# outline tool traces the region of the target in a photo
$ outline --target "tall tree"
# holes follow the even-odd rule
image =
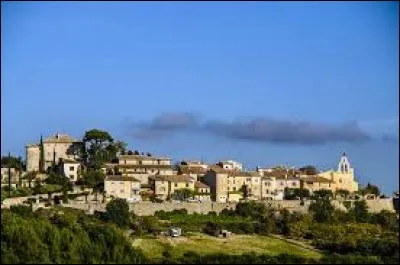
[[[40,138],[40,143],[39,147],[40,151],[39,164],[39,172],[41,173],[45,172],[45,162],[44,151],[44,147],[43,143],[42,134]]]
[[[116,158],[119,153],[125,151],[126,147],[126,143],[119,141],[115,141],[108,132],[95,129],[91,129],[93,130],[86,131],[83,140],[85,150],[84,151],[85,165],[95,170],[99,170],[104,163],[109,162]]]
[[[303,173],[303,174],[310,175],[314,175],[318,174],[318,170],[313,166],[311,165],[307,165],[305,166],[300,168],[299,171]]]
[[[9,164],[8,166],[8,187],[9,197],[11,197],[11,168]],[[8,154],[9,159],[11,158],[10,151]]]
[[[373,195],[379,196],[381,192],[380,191],[379,187],[368,182],[365,188],[361,189],[360,191],[362,195],[371,194],[375,194]]]

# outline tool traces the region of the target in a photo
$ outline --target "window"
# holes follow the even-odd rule
[[[271,183],[269,182],[267,182],[267,186],[270,187],[271,185]]]
[[[246,181],[249,182],[251,181],[251,178],[247,178]]]
[[[227,187],[227,191],[230,191],[230,189],[231,188]]]
[[[342,179],[339,179],[339,183],[342,183]]]
[[[174,187],[178,187],[178,185],[175,181]]]
[[[74,179],[74,175],[70,175],[68,176],[72,179]]]
[[[296,186],[296,182],[292,182],[292,186]]]
[[[267,194],[269,194],[269,190],[267,188],[266,193]]]
[[[186,187],[189,187],[189,185],[190,184],[186,183]]]
[[[282,180],[280,183],[281,186],[284,186],[284,182]]]
[[[120,193],[123,193],[125,191],[122,189],[121,188]]]
[[[236,187],[233,187],[233,191],[236,191]]]
[[[70,171],[74,171],[74,166],[70,166],[69,169]]]

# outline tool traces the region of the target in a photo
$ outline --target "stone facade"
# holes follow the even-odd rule
[[[53,163],[58,164],[60,159],[76,159],[79,157],[78,153],[82,146],[82,142],[80,140],[74,139],[67,135],[57,134],[53,137],[49,137],[43,141],[44,159],[45,170],[49,167],[53,165]],[[26,146],[26,157],[27,171],[30,172],[35,171],[39,171],[40,152],[40,148],[39,144],[30,144]]]
[[[335,184],[333,188],[333,190],[344,189],[349,191],[352,192],[358,191],[359,187],[359,185],[355,178],[354,174],[354,170],[351,166],[345,153],[342,156],[338,165],[338,170],[334,171],[335,170],[330,170],[325,172],[319,173],[319,176],[330,180],[334,182]]]
[[[261,177],[258,173],[254,172],[247,172],[232,170],[226,170],[219,167],[214,167],[204,175],[204,180],[206,184],[210,186],[212,197],[216,202],[221,202],[238,201],[244,193],[240,190],[245,186],[247,187],[250,199],[261,199]]]

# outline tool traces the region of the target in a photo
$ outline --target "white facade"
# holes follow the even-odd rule
[[[75,182],[78,180],[80,168],[80,164],[79,162],[69,161],[63,161],[61,165],[62,171],[64,172],[62,172],[70,181]]]

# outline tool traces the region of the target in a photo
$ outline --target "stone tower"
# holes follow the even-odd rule
[[[343,153],[343,154],[338,165],[338,172],[345,173],[350,173],[352,168],[351,167],[346,155],[346,153]]]

